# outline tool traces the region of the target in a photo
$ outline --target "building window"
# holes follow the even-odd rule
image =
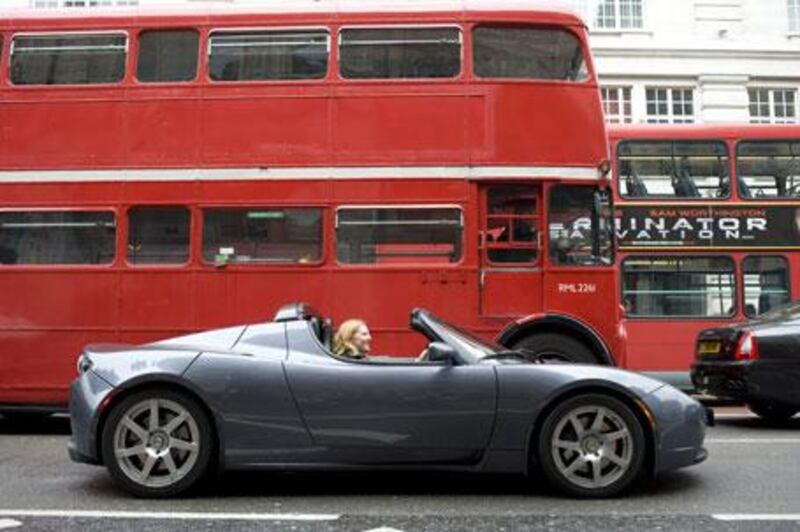
[[[114,7],[137,6],[140,0],[32,0],[31,5],[34,8],[71,8],[100,7]]]
[[[643,27],[643,0],[595,0],[593,12],[594,27],[597,29],[637,29]]]
[[[601,94],[606,123],[632,123],[631,87],[601,87]]]
[[[689,88],[646,88],[647,123],[694,123],[694,112],[693,89]]]
[[[766,89],[754,88],[748,90],[749,99],[750,123],[772,123],[776,124],[787,123],[794,123],[797,121],[796,92],[794,89]]]
[[[789,30],[791,32],[800,32],[800,0],[788,0],[788,8]]]

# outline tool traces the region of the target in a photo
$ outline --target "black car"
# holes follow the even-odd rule
[[[755,413],[766,420],[776,422],[788,420],[800,410],[800,301],[791,305],[763,315],[757,319],[731,327],[715,328],[702,331],[697,338],[695,360],[691,372],[693,384],[699,392],[720,398],[742,401]]]

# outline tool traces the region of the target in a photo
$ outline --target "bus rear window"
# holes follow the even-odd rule
[[[475,75],[484,78],[508,78],[569,81],[579,82],[588,80],[588,70],[580,40],[568,31],[555,29],[531,27],[493,26],[480,26],[475,29],[473,35],[473,50]]]
[[[114,261],[116,228],[114,212],[79,212],[69,211],[67,212],[0,212],[0,265],[85,265],[108,264]]]
[[[359,79],[420,78],[449,78],[457,76],[460,72],[461,50],[461,34],[459,28],[372,28],[368,29],[345,29],[340,32],[340,70],[342,78]]]
[[[324,78],[328,67],[329,39],[328,31],[316,30],[283,30],[281,31],[255,31],[213,34],[210,39],[210,76],[212,80],[222,81],[295,80]]]
[[[352,208],[340,208],[336,218],[337,257],[340,263],[355,264],[454,263],[460,260],[462,252],[463,217],[460,209],[446,207]]]
[[[315,263],[320,261],[322,256],[322,210],[318,208],[288,208],[254,207],[252,208],[218,208],[206,210],[203,215],[203,257],[205,261],[219,264],[236,263],[253,263],[258,264],[281,263]]]
[[[171,31],[151,31],[143,32],[139,37],[139,49],[137,69],[137,79],[142,82],[165,82],[188,81],[192,80],[196,77],[197,69],[199,34],[194,30],[173,30]]]
[[[127,36],[119,34],[105,34],[99,35],[81,34],[65,35],[56,35],[20,36],[14,37],[11,47],[11,82],[17,85],[66,85],[116,83],[123,79],[125,72],[125,63],[127,47]]]
[[[736,290],[734,261],[727,257],[676,257],[632,257],[625,260],[622,266],[623,288],[623,303],[629,317],[679,317],[718,318],[734,316],[736,309]]]
[[[628,198],[669,198],[704,199],[725,198],[730,196],[730,164],[727,148],[722,141],[625,141],[619,143],[617,150],[619,190],[622,196]]]
[[[737,147],[737,164],[738,188],[740,197],[747,199],[751,198],[759,200],[764,199],[800,198],[800,140],[786,141],[741,141]]]

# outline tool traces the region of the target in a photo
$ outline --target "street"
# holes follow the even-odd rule
[[[71,463],[66,454],[69,425],[65,417],[23,423],[0,419],[0,529],[39,530],[175,530],[192,529],[225,530],[383,530],[576,530],[599,529],[636,530],[797,530],[800,526],[800,480],[797,475],[796,451],[800,446],[800,416],[782,428],[768,427],[741,407],[717,408],[717,426],[710,429],[706,440],[710,456],[705,463],[642,482],[626,496],[609,500],[575,500],[557,496],[548,487],[521,477],[416,473],[229,473],[215,480],[195,497],[164,501],[134,499],[116,488],[103,468]]]

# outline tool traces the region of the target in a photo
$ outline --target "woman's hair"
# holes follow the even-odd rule
[[[366,327],[366,323],[360,319],[350,319],[345,321],[340,325],[338,330],[333,339],[333,353],[339,356],[357,356],[361,354],[356,347],[352,344],[352,340],[357,330],[362,326]]]

